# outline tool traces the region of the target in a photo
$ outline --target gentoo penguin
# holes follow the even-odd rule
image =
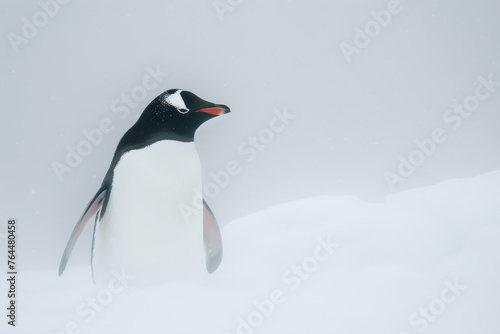
[[[139,281],[156,283],[188,275],[212,273],[218,268],[222,258],[222,243],[218,224],[211,210],[200,194],[202,188],[200,160],[194,144],[194,135],[199,126],[211,118],[231,112],[227,106],[208,102],[185,90],[171,89],[161,94],[150,103],[137,121],[120,140],[110,166],[98,191],[86,207],[74,229],[62,256],[59,269],[59,276],[63,273],[72,250],[87,221],[95,214],[95,220],[91,256],[91,265],[94,282],[104,282],[111,272],[125,272]],[[189,220],[181,210],[190,206]]]

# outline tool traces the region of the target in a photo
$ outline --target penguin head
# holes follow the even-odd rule
[[[162,140],[171,140],[185,142],[193,142],[195,133],[198,128],[208,120],[223,114],[229,113],[230,109],[226,105],[212,103],[202,99],[191,92],[179,89],[170,89],[157,96],[146,108],[136,122],[124,135],[119,142],[111,166],[103,183],[110,184],[113,176],[113,169],[124,154],[132,150],[143,148]]]
[[[144,111],[137,123],[144,131],[145,129],[156,137],[164,137],[186,141],[190,141],[194,140],[194,134],[198,127],[208,120],[213,118],[230,112],[230,109],[225,105],[213,103],[202,99],[196,95],[188,91],[180,89],[171,89],[162,93],[151,102]]]
[[[167,110],[166,111],[176,114],[186,115],[190,118],[195,117],[199,117],[193,115],[205,115],[204,118],[208,117],[207,119],[230,112],[230,109],[226,105],[215,104],[202,99],[191,92],[180,89],[169,89],[158,97],[161,102]]]

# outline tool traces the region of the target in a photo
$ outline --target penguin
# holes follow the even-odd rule
[[[73,230],[60,261],[59,276],[63,274],[71,253],[78,238],[88,221],[95,215],[91,253],[91,268],[93,280],[103,282],[114,272],[126,272],[138,281],[155,283],[190,275],[213,273],[221,263],[223,250],[221,236],[217,221],[211,209],[202,197],[201,164],[194,142],[195,131],[204,123],[217,116],[229,113],[230,109],[225,105],[208,102],[188,91],[180,89],[170,89],[157,96],[145,109],[137,121],[124,135],[119,142],[108,170],[100,187],[88,204]],[[182,211],[189,207],[189,216]]]

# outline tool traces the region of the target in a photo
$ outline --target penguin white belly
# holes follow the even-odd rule
[[[115,168],[110,197],[104,216],[96,225],[93,258],[94,276],[97,282],[106,281],[111,271],[123,271],[135,277],[134,282],[161,282],[189,276],[206,274],[203,241],[203,232],[202,199],[195,195],[201,188],[201,168],[198,154],[193,142],[188,143],[168,140],[163,140],[141,149],[129,151],[123,155]],[[183,206],[187,206],[196,211],[187,222],[180,211]]]

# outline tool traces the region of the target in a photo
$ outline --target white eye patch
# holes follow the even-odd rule
[[[184,114],[188,112],[189,110],[186,106],[183,99],[181,95],[182,90],[177,90],[176,92],[164,98],[165,102],[175,107],[180,113]]]

